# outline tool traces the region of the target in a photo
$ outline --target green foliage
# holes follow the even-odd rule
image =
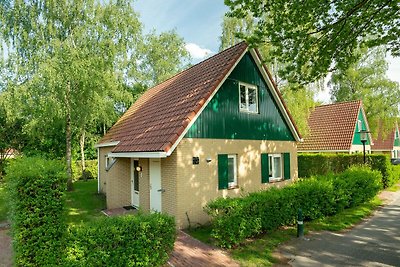
[[[8,205],[6,198],[6,192],[5,183],[1,181],[0,182],[0,223],[1,223],[7,220],[9,210]]]
[[[156,213],[157,214],[145,215],[141,214],[130,216],[107,218],[88,224],[70,229],[67,262],[67,266],[159,266],[165,263],[168,259],[168,254],[172,251],[176,235],[174,218],[169,216]]]
[[[385,59],[386,51],[384,47],[370,49],[362,49],[359,51],[361,58],[345,70],[337,70],[333,72],[330,84],[332,85],[331,90],[331,95],[332,101],[337,102],[356,100],[362,99],[364,107],[371,131],[377,136],[379,131],[387,132],[393,130],[393,118],[397,117],[399,113],[398,107],[400,103],[400,88],[398,83],[388,79],[386,73],[388,69],[388,64]]]
[[[38,158],[21,158],[12,162],[7,169],[7,174],[6,178],[10,199],[9,204],[11,209],[10,213],[13,241],[13,248],[16,266],[56,266],[62,263],[64,250],[66,229],[65,218],[65,210],[64,206],[66,178],[64,169],[59,161],[50,160],[46,160]]]
[[[230,8],[230,16],[241,18],[252,15],[256,25],[252,33],[245,38],[252,44],[259,44],[268,43],[272,44],[271,56],[278,58],[279,62],[290,62],[281,72],[281,76],[285,75],[288,79],[299,82],[306,82],[313,81],[325,76],[332,69],[346,69],[357,57],[355,51],[357,47],[364,46],[372,47],[382,45],[387,45],[387,49],[395,56],[400,54],[399,29],[394,21],[400,20],[399,5],[399,0],[391,1],[374,0],[370,1],[349,1],[345,0],[333,1],[326,1],[312,0],[299,2],[295,1],[278,0],[274,1],[252,0],[241,1],[233,0],[224,0],[225,4]]]
[[[321,153],[305,154],[303,153],[298,155],[298,165],[299,177],[305,178],[317,175],[326,175],[331,172],[336,173],[340,173],[352,166],[363,164],[363,154],[333,154]],[[390,187],[392,185],[399,179],[399,175],[397,174],[397,168],[391,165],[389,156],[381,154],[370,154],[366,156],[367,165],[371,167],[371,169],[379,171],[382,175],[382,184],[384,188]]]
[[[84,175],[82,172],[81,161],[74,161],[72,165],[72,167],[73,177],[74,181],[81,180],[93,179],[97,177],[97,160],[86,160],[85,162],[86,170],[85,168],[86,173]]]
[[[353,167],[340,174],[306,179],[280,189],[273,187],[263,191],[249,194],[242,198],[219,198],[208,203],[204,210],[212,217],[212,235],[216,240],[219,246],[230,248],[241,243],[247,238],[266,231],[274,230],[282,226],[295,224],[298,209],[302,209],[305,221],[313,220],[334,214],[346,208],[353,207],[370,200],[376,195],[381,187],[380,182],[383,176],[377,171],[373,171],[366,167]]]

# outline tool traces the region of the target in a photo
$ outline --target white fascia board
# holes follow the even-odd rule
[[[256,64],[259,70],[267,84],[277,104],[279,109],[284,116],[284,117],[286,121],[289,125],[289,127],[292,133],[295,137],[296,141],[301,142],[302,142],[302,140],[297,132],[295,127],[282,102],[275,89],[275,87],[273,83],[270,79],[268,75],[263,67],[263,64],[261,60],[255,50],[256,49],[250,49],[250,53],[256,62]]]
[[[236,67],[237,65],[243,57],[248,51],[248,48],[244,50],[244,52],[240,56],[232,67],[218,85],[214,91],[206,101],[194,117],[189,123],[177,140],[166,153],[167,156],[170,156],[184,137],[188,131],[195,122],[200,115],[219,90],[231,73]]]
[[[114,146],[118,145],[120,141],[112,141],[114,142],[110,142],[97,144],[93,147],[97,148],[106,147]]]
[[[121,158],[165,158],[167,157],[167,153],[165,152],[120,152],[114,153],[112,152],[107,154],[108,157]]]

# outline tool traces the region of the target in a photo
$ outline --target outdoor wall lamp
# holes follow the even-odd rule
[[[206,160],[207,163],[210,163],[212,161],[211,157],[207,157]]]
[[[142,172],[142,166],[137,166],[136,169],[136,171],[141,172]]]

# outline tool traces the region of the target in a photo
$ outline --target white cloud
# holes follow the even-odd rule
[[[185,46],[186,49],[190,54],[193,59],[201,59],[205,58],[211,54],[213,54],[214,53],[210,50],[205,48],[201,48],[199,45],[192,43],[187,43]]]

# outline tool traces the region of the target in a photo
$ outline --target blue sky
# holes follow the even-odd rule
[[[175,29],[180,36],[183,37],[187,44],[187,48],[196,62],[208,55],[218,52],[219,42],[219,37],[221,34],[221,25],[225,12],[229,10],[224,4],[223,0],[192,0],[188,1],[180,0],[139,0],[134,3],[135,10],[139,12],[142,23],[145,25],[145,32],[155,28],[158,33],[169,30]]]
[[[141,22],[145,25],[145,31],[149,31],[155,29],[157,33],[170,30],[175,29],[180,36],[184,38],[187,50],[191,53],[194,64],[208,56],[217,52],[219,47],[219,37],[221,34],[221,25],[223,16],[228,9],[224,4],[222,0],[191,0],[187,1],[183,0],[136,0],[134,4],[135,9],[140,15]],[[400,83],[400,58],[394,58],[388,57],[389,66],[388,77],[392,80],[396,81]],[[323,90],[317,98],[325,103],[329,102],[329,92]]]

